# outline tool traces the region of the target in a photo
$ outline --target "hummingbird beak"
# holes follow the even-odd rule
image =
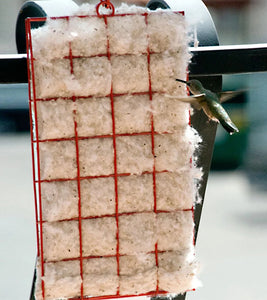
[[[189,83],[186,81],[179,79],[177,79],[175,80],[183,83],[189,86]]]

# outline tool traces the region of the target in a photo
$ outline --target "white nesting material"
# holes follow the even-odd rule
[[[73,79],[74,84],[70,86],[69,90],[73,94],[69,94],[70,98],[74,93],[74,95],[85,96],[105,96],[110,94],[111,88],[111,69],[110,62],[107,57],[95,57],[91,58],[73,58]]]
[[[58,58],[62,58],[69,55],[69,42],[71,38],[69,31],[69,25],[67,19],[52,19],[54,20],[48,18],[47,22],[46,22],[45,26],[40,27],[31,31],[32,39],[32,44],[34,56],[37,60],[44,61],[46,64],[48,60],[52,60]]]
[[[109,175],[114,173],[114,159],[113,146],[113,142],[112,138],[95,138],[91,139],[79,140],[79,153],[80,175],[83,176],[92,176]]]
[[[115,8],[115,13],[118,14],[122,14],[120,15],[127,14],[142,14],[147,12],[148,10],[146,8],[134,5],[128,5],[125,3],[121,3],[121,5]]]
[[[112,54],[120,55],[127,54],[138,54],[147,52],[147,27],[145,21],[145,17],[141,15],[130,15],[126,16],[123,16],[123,25],[121,16],[114,17],[108,19],[108,29],[110,52]]]
[[[151,136],[122,136],[117,138],[116,146],[117,154],[117,159],[118,173],[123,173],[140,174],[146,171],[153,171],[153,163],[154,161],[151,149],[152,149],[151,140]]]
[[[160,53],[171,50],[172,51],[180,51],[187,52],[187,46],[185,42],[184,43],[185,36],[178,33],[185,32],[186,28],[185,29],[185,24],[183,16],[178,13],[174,13],[169,11],[165,11],[160,17],[156,14],[149,14],[147,18],[148,27],[147,28],[149,39],[149,47],[150,51],[156,53]]]
[[[73,101],[69,100],[58,99],[58,100],[45,101],[41,101],[37,102],[38,124],[38,129],[39,139],[50,139],[67,138],[75,136],[74,129],[74,105]],[[64,115],[64,118],[61,117]]]
[[[159,251],[168,251],[173,250],[182,252],[186,252],[190,253],[190,249],[192,248],[193,242],[193,228],[194,226],[192,220],[192,211],[178,211],[180,212],[165,213],[161,213],[157,214],[157,226],[158,248]]]
[[[192,156],[192,148],[187,140],[185,135],[186,131],[182,130],[177,133],[173,134],[157,135],[155,137],[155,163],[157,171],[163,171],[167,170],[173,172],[178,172],[186,168],[190,165],[190,159]],[[176,150],[179,149],[179,151]]]
[[[48,222],[73,218],[78,217],[78,192],[77,181],[56,181],[54,182],[45,182],[41,183],[42,208],[42,217],[44,221],[50,221]],[[62,201],[57,200],[62,198]]]
[[[196,273],[198,272],[198,268],[197,264],[192,256],[186,254],[179,251],[170,251],[158,254],[159,268],[158,274],[159,282],[159,288],[163,290],[167,290],[175,293],[184,293],[184,291],[191,290],[200,286],[200,283],[196,277]]]
[[[115,122],[116,126],[116,132],[119,133],[147,132],[151,131],[151,102],[148,95],[125,95],[127,96],[114,97]]]
[[[73,80],[73,76],[71,73],[71,69],[70,62],[66,59],[55,59],[55,58],[48,60],[45,56],[45,60],[38,59],[34,61],[35,85],[36,97],[42,99],[58,97],[65,97],[72,96],[71,88],[78,84]],[[50,75],[53,74],[53,76]]]
[[[40,162],[40,171],[41,179],[54,179],[71,178],[75,178],[77,175],[76,152],[76,149],[74,141],[54,141],[52,142],[43,142],[39,144]]]
[[[189,120],[189,104],[187,104],[159,94],[155,94],[153,97],[153,111],[154,127],[155,131],[161,133],[168,132],[172,133],[177,131],[188,126]]]
[[[147,291],[151,291],[155,290],[156,286],[157,278],[157,273],[156,268],[140,273],[136,273],[130,276],[121,276],[120,279],[120,291],[121,295],[136,295],[140,294],[147,293]]]
[[[155,259],[155,254],[139,254],[138,256],[130,255],[120,257],[120,291],[122,295],[128,294],[137,294],[144,293],[148,291],[156,290],[157,280],[157,271]]]
[[[95,258],[84,260],[83,267],[84,274],[83,278],[84,288],[84,295],[99,296],[110,294],[108,295],[115,295],[117,292],[119,284],[119,278],[117,272],[117,262],[115,257],[105,257],[103,258],[99,258],[95,259]]]
[[[119,230],[120,246],[120,254],[140,254],[150,252],[155,250],[155,244],[157,239],[156,230],[156,214],[152,213],[143,213],[131,215],[124,215],[119,217],[119,224],[120,232]]]
[[[177,210],[191,209],[194,204],[194,184],[191,178],[190,170],[189,170],[178,173],[174,172],[162,173],[156,174],[157,198],[157,209],[162,210],[168,211]]]
[[[114,178],[95,178],[93,179],[86,179],[81,181],[81,213],[83,217],[107,215],[115,214],[115,195]]]
[[[71,36],[71,40],[72,56],[91,56],[103,54],[107,54],[107,32],[105,23],[104,19],[95,17],[86,17],[81,21],[79,17],[70,18],[68,31],[69,31]]]
[[[112,255],[116,254],[117,241],[116,238],[117,227],[116,224],[116,219],[112,217],[106,217],[102,218],[82,220],[82,234],[83,238],[82,245],[82,252],[84,256],[95,256]]]
[[[120,257],[120,275],[123,276],[129,276],[134,275],[137,273],[141,273],[150,270],[155,269],[156,265],[155,259],[155,255],[153,254],[141,254],[137,256],[135,255],[127,255]]]
[[[123,177],[118,177],[118,209],[119,213],[129,212],[133,212],[152,211],[154,206],[153,185],[153,179],[151,174],[145,174],[141,176],[135,176],[135,175]]]
[[[35,82],[36,98],[68,97],[72,97],[73,95],[82,96],[89,96],[93,95],[100,96],[105,96],[110,94],[111,84],[111,68],[110,63],[107,57],[95,57],[93,58],[88,58],[58,59],[45,60],[41,61],[40,59],[35,61],[34,65],[35,71]]]
[[[165,53],[151,54],[150,59],[150,69],[151,79],[152,91],[164,93],[172,95],[180,95],[181,89],[175,80],[175,78],[186,79],[184,70],[186,70],[187,62],[187,58],[186,61],[184,56],[177,52],[173,53],[163,52]]]
[[[78,221],[63,221],[61,222],[47,222],[43,224],[43,235],[44,259],[48,261],[55,261],[64,259],[68,258],[72,258],[79,257],[80,253],[79,240],[79,236]]]
[[[113,92],[115,94],[146,92],[148,91],[149,83],[148,67],[147,56],[145,55],[127,55],[123,56],[112,56],[111,59],[112,76]]]
[[[97,98],[93,97],[95,98],[77,99],[75,103],[76,107],[75,119],[77,122],[77,130],[79,136],[88,136],[107,135],[112,133],[112,122],[111,111],[110,98],[106,97],[102,98]]]
[[[80,289],[82,280],[80,274],[80,263],[77,259],[76,261],[63,261],[52,263],[46,263],[44,268],[45,274],[50,274],[44,276],[43,279],[45,283],[45,299],[48,300],[67,298],[73,297],[76,295],[80,294]],[[37,289],[35,292],[35,297],[38,299],[42,299],[42,291],[39,284],[37,285]],[[40,282],[40,277],[36,279]]]
[[[72,14],[69,15],[74,16],[92,16],[90,15],[96,16],[96,6],[88,3],[84,3],[75,9]]]

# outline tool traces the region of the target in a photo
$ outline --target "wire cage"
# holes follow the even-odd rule
[[[35,204],[38,259],[36,287],[39,299],[52,299],[60,298],[60,294],[53,295],[49,281],[46,277],[48,272],[61,274],[60,267],[63,263],[68,264],[70,270],[67,277],[72,279],[67,283],[58,278],[57,285],[62,287],[71,286],[72,292],[67,295],[61,295],[68,299],[100,299],[139,296],[148,296],[165,295],[174,291],[161,288],[161,277],[163,273],[165,256],[179,253],[183,250],[176,242],[168,248],[163,241],[168,236],[171,241],[185,239],[193,248],[194,244],[194,197],[192,193],[194,166],[193,160],[194,142],[186,140],[179,154],[181,164],[185,165],[190,174],[187,186],[175,191],[182,198],[181,193],[189,193],[190,202],[179,199],[176,206],[163,207],[158,196],[165,192],[159,178],[165,176],[169,182],[174,174],[170,163],[169,168],[160,167],[160,160],[173,155],[164,144],[164,139],[173,136],[173,132],[157,130],[157,118],[153,105],[157,96],[167,94],[165,90],[154,90],[151,69],[151,61],[154,54],[148,43],[144,52],[137,54],[145,60],[147,79],[147,86],[144,90],[122,91],[116,88],[114,77],[108,77],[109,82],[104,82],[105,90],[103,94],[80,94],[72,91],[68,94],[53,95],[53,91],[43,96],[38,87],[40,79],[36,77],[36,60],[32,37],[32,25],[36,22],[45,22],[47,18],[28,18],[26,24],[29,88],[29,106],[31,122],[31,137]],[[56,17],[50,19],[57,21],[63,20],[67,24],[74,19],[88,19],[97,18],[103,23],[105,29],[109,29],[111,19],[115,17],[124,18],[137,15],[142,19],[144,29],[148,26],[149,12],[115,14],[113,6],[108,1],[101,1],[97,8],[97,14],[76,16]],[[122,56],[113,52],[108,34],[105,38],[105,52],[91,55],[77,54],[71,41],[67,43],[68,52],[61,60],[67,67],[71,81],[77,74],[77,62],[93,58],[104,58],[109,64]],[[121,131],[117,114],[119,99],[132,97],[144,99],[145,106],[139,110],[140,115],[132,116],[128,113],[123,121],[141,118],[147,126]],[[82,114],[86,109],[81,103],[93,103],[90,116],[94,122],[99,118],[97,109],[99,101],[107,110],[110,118],[107,122],[109,130],[104,130],[102,125],[96,123],[101,129],[86,134],[86,130],[82,131]],[[65,125],[54,135],[45,135],[44,122],[48,123],[47,130],[56,129],[59,121]],[[187,104],[183,104],[184,121],[190,128],[190,113]],[[85,204],[87,198],[86,194],[96,190],[96,203]],[[40,113],[42,105],[51,106],[52,114],[44,116]],[[150,194],[150,201],[142,199],[142,190],[146,184]],[[57,240],[57,254],[48,251],[48,244],[52,245]],[[152,278],[147,288],[139,288],[145,277]],[[101,288],[95,289],[102,277],[108,289]],[[100,13],[100,9],[104,4],[111,13],[107,14]],[[46,169],[46,164],[54,165],[55,174]],[[131,198],[131,203],[123,207],[123,198]],[[165,217],[172,219],[173,229],[170,229]],[[59,105],[64,106],[63,114],[56,113]],[[141,150],[137,154],[131,151],[137,145]],[[69,206],[66,194],[70,195],[73,206]],[[125,160],[131,167],[127,168],[121,167]],[[147,165],[143,168],[139,169],[140,161]],[[135,267],[129,272],[130,260]],[[181,172],[179,181],[187,173]],[[126,75],[121,71],[120,81]],[[140,178],[145,179],[147,183],[140,183]],[[50,158],[45,158],[46,153],[51,154]],[[143,158],[149,156],[148,164]],[[130,194],[135,193],[136,202]],[[47,185],[51,188],[46,195]],[[52,203],[57,200],[58,208]],[[178,284],[179,280],[176,276],[174,281]],[[137,278],[145,270],[143,277]],[[184,292],[195,288],[185,288]],[[101,160],[97,155],[102,152]],[[123,56],[132,56],[128,52]],[[64,173],[60,169],[65,165]],[[181,17],[184,12],[177,12]],[[144,118],[141,111],[146,111]],[[85,185],[91,186],[86,191]],[[146,263],[150,266],[145,269]]]

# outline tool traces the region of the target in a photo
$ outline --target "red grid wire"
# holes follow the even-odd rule
[[[40,168],[39,145],[38,140],[39,132],[38,134],[37,115],[37,105],[35,101],[33,101],[36,97],[35,82],[33,56],[32,58],[33,51],[32,47],[31,30],[31,24],[28,18],[25,23],[26,33],[27,52],[27,56],[29,88],[29,95],[30,121],[31,129],[32,151],[33,170],[34,186],[34,190],[36,213],[37,235],[38,258],[40,256],[41,265],[40,263],[41,272],[41,276],[44,277],[44,263],[43,240],[43,229],[42,225],[38,225],[38,220],[42,221],[41,189],[41,184],[39,179],[41,178],[40,173]],[[42,297],[45,299],[45,287],[44,280],[41,280]],[[34,149],[36,145],[36,150]],[[35,164],[37,160],[37,165]],[[36,143],[33,142],[36,141]]]
[[[37,112],[37,102],[61,99],[68,99],[74,102],[78,99],[95,97],[92,95],[84,96],[60,97],[46,98],[44,99],[36,97],[35,84],[34,61],[31,34],[31,23],[34,22],[46,21],[46,18],[32,18],[26,20],[26,28],[28,63],[29,93],[29,100],[31,128],[31,138],[33,169],[36,221],[37,243],[37,254],[40,259],[41,273],[42,278],[45,274],[45,263],[52,262],[79,260],[80,264],[80,275],[82,280],[79,297],[69,298],[71,300],[81,300],[85,299],[83,288],[83,260],[87,259],[107,257],[116,257],[117,265],[117,275],[120,276],[120,257],[126,255],[119,252],[119,217],[125,215],[130,215],[144,213],[151,213],[151,211],[133,212],[119,213],[118,204],[118,177],[126,177],[132,175],[129,173],[118,173],[117,168],[117,157],[116,138],[120,136],[125,136],[146,135],[151,136],[151,151],[154,159],[152,172],[147,171],[140,174],[151,174],[153,178],[153,183],[154,213],[185,211],[191,211],[194,218],[194,211],[193,207],[189,209],[183,209],[167,211],[157,209],[157,201],[156,174],[168,172],[167,170],[161,171],[157,171],[155,165],[155,135],[161,134],[170,134],[167,132],[159,133],[154,130],[154,121],[153,110],[151,110],[151,131],[147,132],[116,134],[114,102],[114,97],[122,96],[127,94],[113,94],[113,87],[111,81],[111,87],[110,94],[105,96],[110,98],[112,121],[112,134],[92,136],[79,136],[77,130],[76,111],[74,108],[74,137],[66,138],[44,139],[39,139]],[[58,260],[52,260],[46,261],[44,258],[43,233],[43,224],[47,222],[43,220],[42,212],[41,183],[46,182],[55,182],[58,181],[77,181],[78,195],[78,217],[60,220],[57,222],[77,220],[79,225],[79,238],[80,252],[79,257],[70,258]],[[71,140],[75,141],[76,153],[77,177],[71,178],[41,179],[40,170],[40,161],[39,144],[44,142],[59,141],[66,141]],[[102,218],[105,217],[115,217],[117,230],[116,233],[117,246],[115,255],[88,256],[83,256],[82,249],[82,220]],[[94,139],[96,138],[112,138],[113,142],[114,164],[114,174],[93,176],[80,176],[80,170],[79,147],[79,141],[85,139]],[[114,177],[115,203],[115,214],[82,217],[81,210],[81,180],[86,179],[103,178]],[[160,294],[166,294],[169,292],[159,290],[158,275],[157,280],[156,290],[151,292],[131,295],[120,295],[120,286],[118,285],[116,295],[108,295],[104,296],[90,297],[92,299],[106,299],[131,297],[140,296],[154,296]],[[126,95],[149,95],[149,99],[152,107],[153,96],[155,92],[152,89],[150,69],[150,56],[152,53],[147,45],[147,52],[142,55],[147,55],[147,59],[149,83],[149,92],[133,93]],[[69,60],[71,73],[74,74],[73,65],[73,58],[85,58],[85,56],[73,56],[71,43],[69,43],[69,55],[64,58]],[[155,261],[158,273],[158,254],[166,251],[159,251],[156,242],[154,251],[148,252],[155,255]],[[106,56],[110,62],[111,56],[109,49],[109,38],[107,34],[107,53],[89,57]],[[41,279],[42,296],[45,300],[45,284],[43,279]],[[107,19],[114,15],[102,15],[107,29],[108,27]],[[95,15],[75,16],[81,18],[99,17]],[[54,17],[51,19],[62,19],[69,20],[69,17]],[[144,16],[146,25],[148,13],[138,14]],[[134,14],[116,14],[116,16],[128,16]],[[189,115],[189,124],[191,124],[191,120]],[[183,14],[182,11],[177,13]]]
[[[116,251],[117,271],[117,275],[120,276],[120,272],[119,265],[120,267],[119,254],[119,225],[118,204],[118,185],[117,164],[117,156],[116,137],[115,120],[114,101],[113,88],[113,84],[111,80],[110,100],[111,102],[112,128],[112,130],[114,157],[114,179],[115,199],[115,204],[116,224],[117,229],[116,236],[117,243],[116,247]],[[111,57],[109,45],[109,39],[107,34],[107,55],[109,62],[111,59]],[[103,16],[106,28],[107,30],[108,28],[107,16]],[[118,283],[117,291],[117,295],[120,295],[120,287]]]
[[[149,97],[151,104],[151,141],[153,160],[153,187],[154,207],[154,212],[157,213],[157,202],[156,183],[156,178],[155,157],[155,149],[154,128],[154,122],[153,109],[152,102],[153,98],[152,89],[151,77],[150,66],[150,53],[149,44],[148,42],[147,51],[147,62],[148,68],[149,88]],[[158,273],[158,244],[156,241],[155,246],[155,260],[156,264],[157,272]],[[157,275],[156,293],[158,294],[159,290],[158,274]],[[145,21],[146,25],[148,24],[147,15],[146,13],[145,17]]]
[[[83,299],[83,263],[82,242],[82,227],[81,206],[81,186],[80,171],[79,146],[78,133],[77,126],[77,122],[75,117],[77,112],[75,108],[74,111],[74,124],[75,140],[76,154],[77,174],[77,178],[78,198],[78,217],[79,235],[80,257],[79,259],[80,263],[80,267],[81,287],[81,299]],[[71,43],[69,43],[69,59],[71,71],[71,74],[74,74],[73,68],[73,64],[72,51]],[[72,99],[75,104],[76,101],[76,97],[74,96],[73,95]]]

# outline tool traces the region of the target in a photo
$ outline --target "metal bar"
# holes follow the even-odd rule
[[[242,45],[220,46],[213,46],[194,48],[190,48],[193,55],[191,64],[189,66],[190,75],[195,76],[208,76],[228,74],[240,74],[244,73],[267,72],[267,44],[252,44],[250,45]]]
[[[0,83],[26,83],[28,82],[27,69],[27,58],[26,54],[15,54],[11,55],[7,54],[8,55],[0,55]]]
[[[192,60],[189,66],[190,76],[210,76],[226,74],[240,74],[244,73],[267,72],[267,44],[249,44],[247,45],[215,46],[200,47],[196,48],[192,47],[189,48],[192,53]],[[16,54],[12,55],[0,55],[0,83],[27,83],[28,80],[27,75],[27,71],[26,54]]]

